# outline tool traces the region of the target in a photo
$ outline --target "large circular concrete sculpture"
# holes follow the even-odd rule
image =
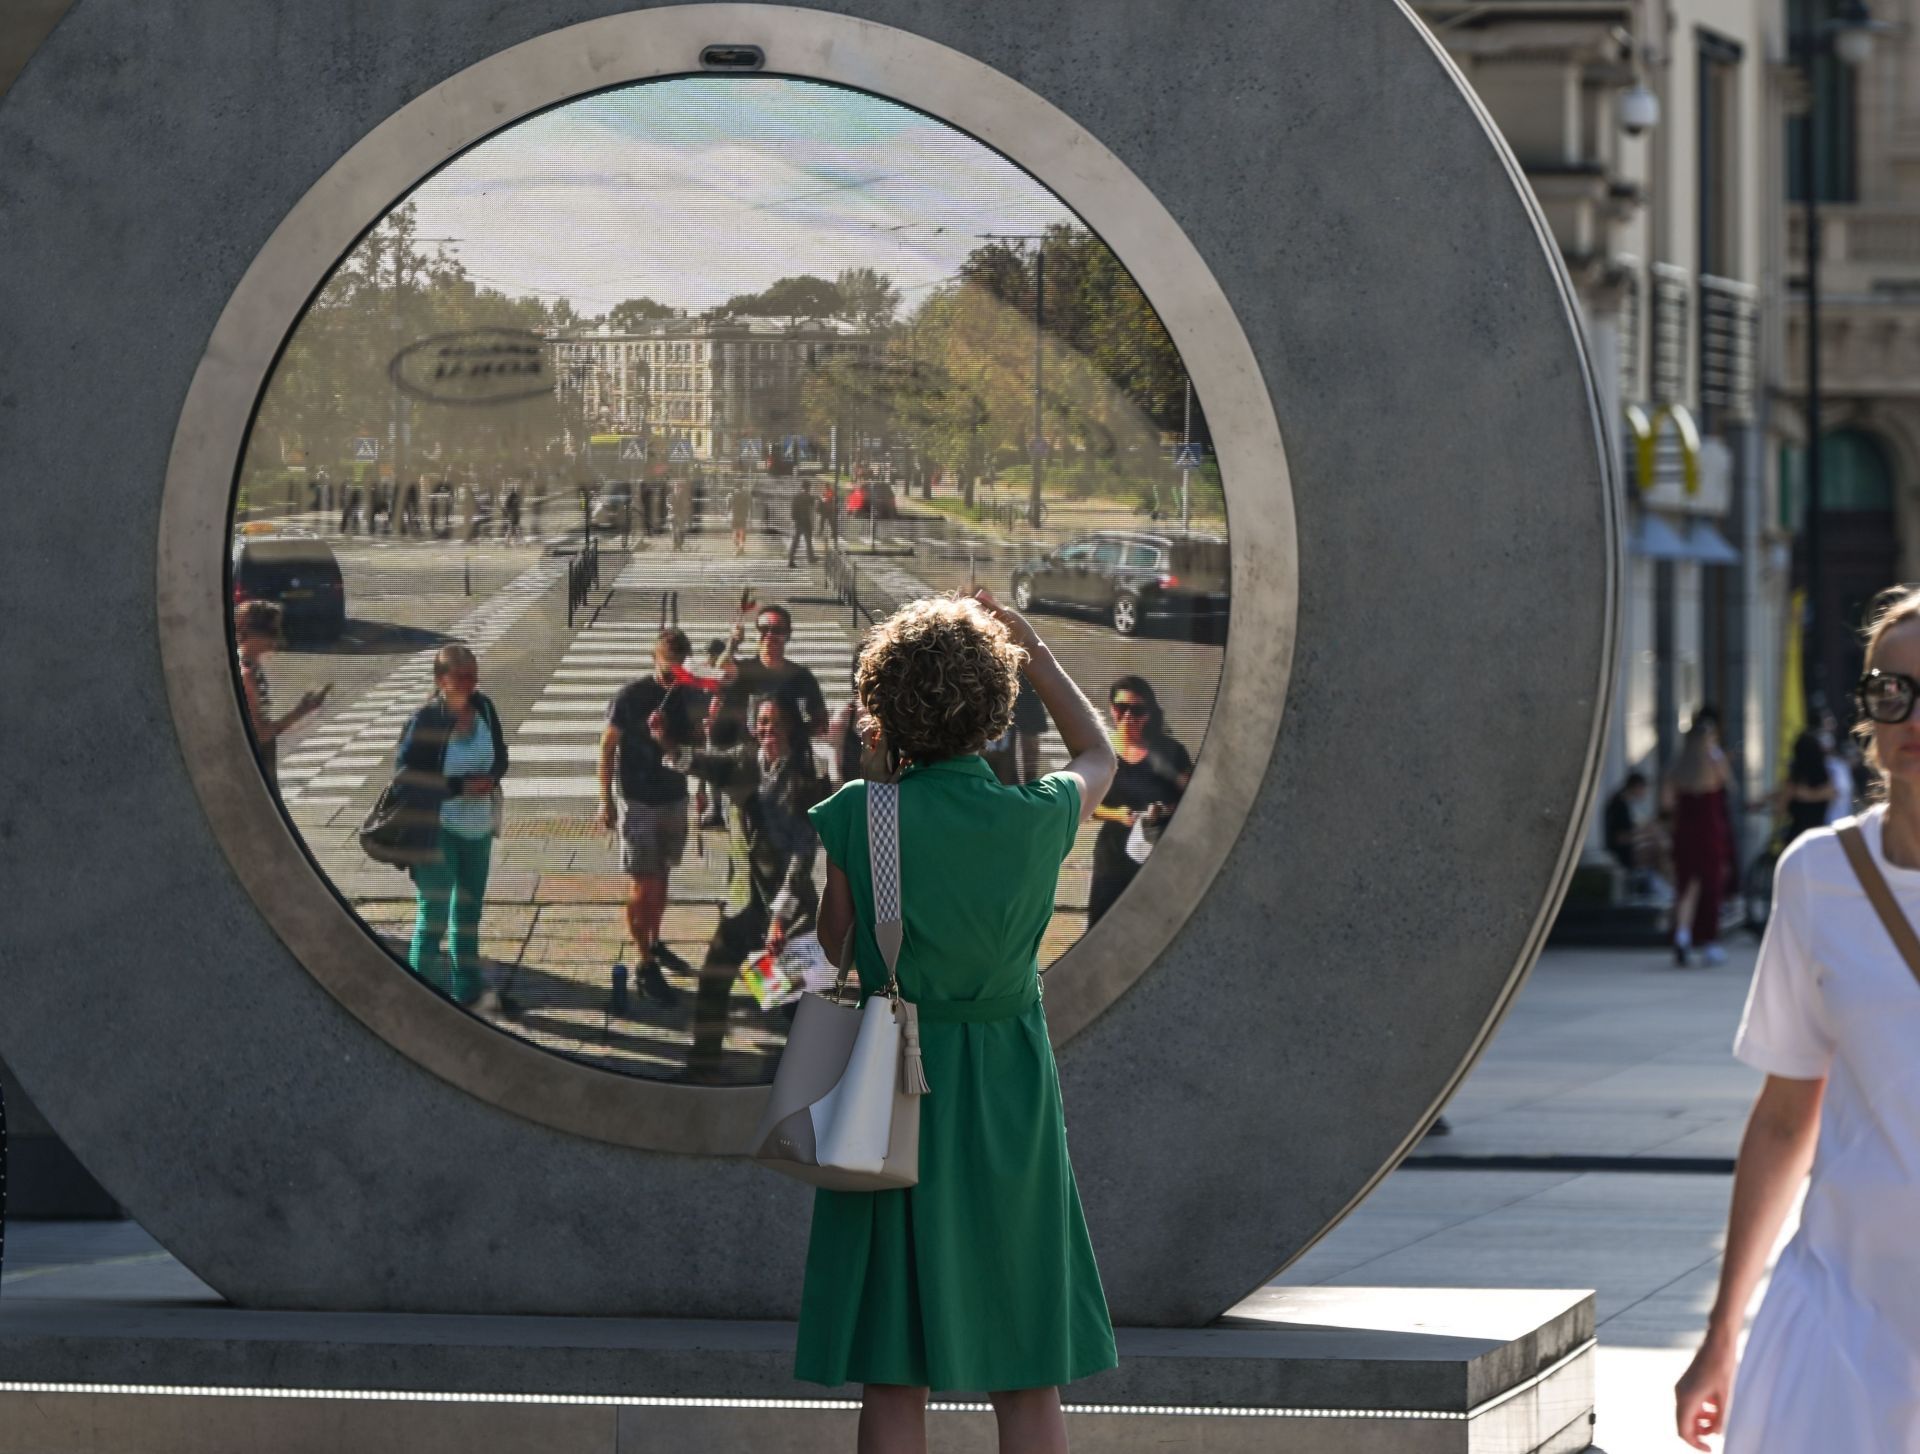
[[[765,6],[616,7],[548,0],[488,11],[456,0],[318,5],[235,26],[226,7],[80,0],[0,104],[0,308],[14,345],[0,356],[0,453],[15,484],[0,559],[9,689],[0,700],[0,878],[9,888],[0,966],[0,1051],[90,1169],[186,1264],[237,1303],[266,1306],[745,1317],[792,1315],[808,1206],[802,1189],[720,1156],[757,1094],[620,1081],[499,1036],[400,976],[364,973],[377,953],[303,860],[263,785],[212,749],[242,739],[226,667],[219,576],[234,458],[274,350],[341,249],[426,172],[503,125],[590,89],[698,69],[705,45],[760,45],[769,71],[854,86],[934,113],[1025,165],[1107,238],[1167,322],[1214,420],[1233,521],[1235,612],[1217,722],[1186,808],[1138,885],[1048,979],[1079,1178],[1117,1320],[1143,1325],[1207,1322],[1312,1243],[1397,1160],[1485,1041],[1535,953],[1574,857],[1613,659],[1616,517],[1600,423],[1564,280],[1507,155],[1417,21],[1390,0],[1185,5],[857,0],[828,12]]]

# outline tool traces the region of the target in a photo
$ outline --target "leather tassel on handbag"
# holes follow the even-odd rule
[[[805,994],[800,1001],[763,1115],[753,1138],[751,1156],[763,1164],[813,1184],[837,1190],[870,1191],[907,1187],[917,1184],[920,1098],[930,1091],[922,1063],[917,1008],[899,995],[897,963],[902,941],[897,783],[867,782],[867,807],[876,937],[888,970],[887,984],[861,1007],[848,1001],[846,991],[853,964],[855,935],[850,925],[832,995]]]

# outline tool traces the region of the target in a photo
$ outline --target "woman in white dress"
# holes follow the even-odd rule
[[[1920,983],[1870,903],[1834,828],[1820,828],[1798,836],[1777,865],[1773,911],[1734,1048],[1736,1056],[1768,1074],[1741,1144],[1719,1289],[1702,1347],[1676,1388],[1678,1433],[1692,1448],[1706,1450],[1705,1436],[1725,1430],[1727,1454],[1916,1454],[1920,1449]],[[1920,591],[1889,592],[1873,619],[1860,695],[1867,752],[1884,777],[1888,798],[1858,820],[1872,859],[1910,923],[1920,919]],[[1742,1357],[1735,1350],[1744,1313],[1803,1180],[1808,1182],[1797,1231],[1780,1256]]]

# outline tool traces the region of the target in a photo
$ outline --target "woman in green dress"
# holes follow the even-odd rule
[[[902,997],[917,1003],[928,1093],[921,1105],[919,1184],[903,1191],[817,1192],[799,1326],[796,1376],[813,1382],[865,1384],[858,1448],[865,1454],[925,1450],[924,1407],[929,1388],[990,1393],[1004,1451],[1055,1451],[1067,1448],[1058,1387],[1116,1364],[1112,1330],[1067,1151],[1059,1084],[1041,1003],[1038,952],[1053,910],[1059,865],[1114,776],[1115,758],[1097,714],[1025,620],[982,593],[914,602],[877,627],[861,654],[857,684],[863,738],[901,777],[899,820],[903,941],[897,965]],[[863,994],[886,977],[874,935],[865,782],[853,781],[810,812],[830,862],[818,920],[820,942],[837,952],[851,923]],[[1020,786],[1002,786],[979,752],[1007,729],[1022,672],[1046,705],[1072,757],[1066,769]]]

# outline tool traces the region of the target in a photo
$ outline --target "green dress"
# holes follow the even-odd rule
[[[924,1065],[931,1092],[921,1101],[920,1182],[913,1188],[872,1193],[817,1191],[799,1324],[796,1377],[832,1386],[856,1382],[990,1392],[1065,1384],[1117,1364],[1112,1329],[1068,1154],[1058,1078],[1039,994],[1038,949],[1053,909],[1059,866],[1078,833],[1079,806],[1076,780],[1058,773],[1019,787],[1003,786],[980,756],[967,756],[908,770],[899,793],[904,940],[897,965],[903,996],[919,1005]],[[829,858],[848,875],[856,913],[856,963],[867,994],[884,982],[884,960],[874,939],[864,782],[855,781],[809,812]]]

